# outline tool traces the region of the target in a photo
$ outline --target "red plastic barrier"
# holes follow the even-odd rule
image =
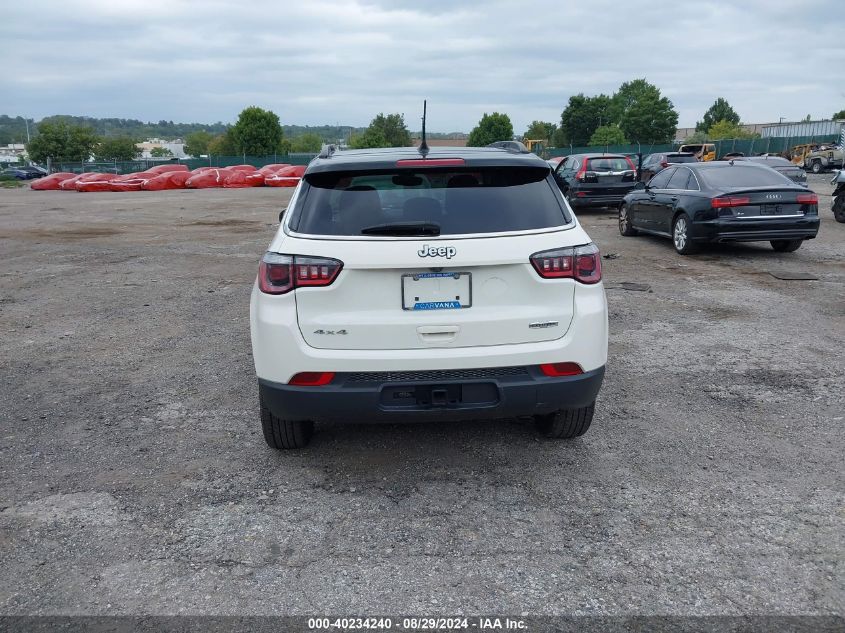
[[[30,186],[32,190],[59,190],[61,182],[70,178],[74,177],[75,174],[68,172],[58,172],[33,181]]]
[[[239,165],[227,167],[227,169],[238,171],[254,172],[256,169],[253,165],[243,164]]]
[[[75,175],[65,180],[61,181],[60,185],[60,189],[66,191],[75,191],[75,185],[78,180],[84,177],[93,175],[96,172],[86,172],[84,173]]]
[[[269,164],[257,170],[266,176],[271,175],[276,172],[283,168],[292,166],[290,164]]]
[[[303,176],[306,170],[307,166],[299,165],[293,165],[281,169],[276,172],[276,175],[281,176],[292,176],[300,178]]]
[[[164,164],[162,165],[158,165],[148,169],[144,172],[146,173],[158,175],[168,172],[185,172],[189,171],[187,165],[177,164]]]
[[[124,192],[133,191],[140,191],[145,181],[153,176],[140,172],[125,175],[110,181],[110,191]]]
[[[265,178],[265,185],[276,187],[294,187],[298,185],[306,169],[306,166],[289,166],[278,171],[274,174]]]
[[[257,171],[249,173],[241,170],[236,170],[226,177],[223,186],[226,188],[240,188],[262,186],[265,179],[264,175]]]
[[[186,181],[192,176],[191,172],[185,171],[169,171],[161,174],[145,181],[142,186],[142,190],[152,191],[184,189]]]
[[[233,173],[231,169],[220,169],[214,168],[212,169],[206,169],[199,173],[191,176],[185,183],[186,187],[195,189],[208,188],[223,187],[226,178]]]
[[[74,185],[76,190],[82,192],[93,192],[110,191],[110,181],[118,177],[117,174],[99,173],[78,179]]]

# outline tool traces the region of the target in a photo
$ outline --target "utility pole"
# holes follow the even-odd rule
[[[28,126],[29,119],[25,117],[24,117],[26,128],[27,140],[27,144],[31,143],[30,142],[30,135],[29,124]]]

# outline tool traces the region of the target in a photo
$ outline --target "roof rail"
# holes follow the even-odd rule
[[[326,159],[331,158],[333,154],[337,151],[337,146],[334,144],[324,144],[321,149],[320,153],[318,154],[318,158],[322,159]]]
[[[493,147],[516,153],[531,153],[522,142],[510,140],[512,141],[497,141],[489,144],[488,147]]]

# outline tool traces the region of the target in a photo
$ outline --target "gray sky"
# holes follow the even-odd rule
[[[366,124],[378,112],[403,112],[411,130],[417,129],[423,97],[429,100],[429,129],[436,131],[469,131],[484,112],[508,112],[518,134],[534,119],[557,122],[571,94],[612,93],[623,81],[644,76],[671,99],[679,113],[679,126],[692,126],[719,95],[728,99],[746,123],[828,116],[845,107],[845,14],[841,0],[577,1],[318,0],[270,1],[91,0],[41,0],[35,3],[3,1],[0,39],[3,67],[0,77],[0,113],[38,118],[57,113],[185,122],[234,121],[241,109],[251,104],[274,110],[285,124]]]

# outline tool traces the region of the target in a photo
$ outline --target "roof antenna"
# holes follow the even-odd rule
[[[426,100],[424,100],[424,106],[422,120],[422,128],[421,141],[420,145],[418,149],[419,153],[425,158],[429,152],[429,148],[426,141],[426,133],[425,129],[426,123]]]

